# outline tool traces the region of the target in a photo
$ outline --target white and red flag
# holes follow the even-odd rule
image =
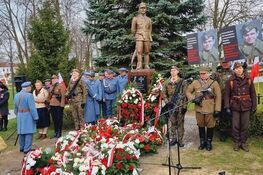
[[[60,73],[58,73],[58,78],[59,84],[60,84],[66,89],[67,89],[66,85]]]
[[[250,74],[250,79],[253,81],[255,77],[257,77],[259,74],[259,57],[255,57],[252,67]]]

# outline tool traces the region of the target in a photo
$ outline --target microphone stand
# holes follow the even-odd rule
[[[178,118],[176,120],[176,130],[177,136],[176,140],[177,148],[177,153],[178,163],[175,165],[171,165],[171,151],[170,136],[170,132],[171,126],[169,126],[169,118],[171,118],[175,113],[176,109],[177,109],[187,104],[193,100],[190,100],[180,105],[178,105],[160,115],[159,114],[159,118],[164,115],[169,114],[169,116],[166,116],[167,127],[167,131],[168,149],[168,164],[164,163],[161,165],[166,166],[170,167],[169,168],[169,175],[171,175],[171,167],[176,168],[177,170],[177,175],[179,175],[181,170],[184,169],[201,169],[201,167],[185,167],[181,165],[181,159],[180,152],[179,139],[178,122]],[[177,115],[178,117],[178,112],[177,111]]]

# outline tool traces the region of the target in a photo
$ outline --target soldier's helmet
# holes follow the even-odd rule
[[[242,34],[242,35],[246,35],[247,33],[253,29],[257,29],[255,30],[258,31],[258,29],[256,25],[252,23],[248,23],[243,25],[241,30]]]

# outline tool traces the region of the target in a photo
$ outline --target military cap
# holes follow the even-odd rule
[[[80,73],[80,70],[78,69],[72,69],[72,72],[75,72]]]
[[[201,38],[202,42],[203,42],[210,38],[211,36],[214,40],[215,35],[214,31],[207,31],[209,32],[204,32]]]
[[[45,79],[44,82],[48,82],[52,80],[49,79]]]
[[[99,72],[98,75],[101,76],[105,76],[105,73],[103,72]]]
[[[95,73],[93,72],[85,72],[84,75],[86,76],[95,77]]]
[[[120,71],[126,71],[127,73],[128,69],[124,67],[123,67],[118,70]]]
[[[249,24],[245,24],[243,25],[241,30],[242,34],[243,35],[244,35],[253,29],[256,29],[257,32],[258,30],[257,26],[251,23],[247,23]]]
[[[114,70],[108,69],[104,72],[107,72],[109,74],[114,74],[116,72],[112,71]]]
[[[175,70],[180,71],[180,69],[176,66],[171,66],[170,70],[171,69],[177,69]]]
[[[31,82],[29,81],[23,83],[22,82],[21,87],[24,88],[31,86]]]
[[[242,67],[242,64],[239,62],[235,62],[233,68],[234,69],[241,67]]]
[[[211,70],[211,68],[203,66],[202,65],[199,69],[199,72],[210,72]]]
[[[51,78],[54,79],[58,79],[58,76],[57,75],[53,74]]]

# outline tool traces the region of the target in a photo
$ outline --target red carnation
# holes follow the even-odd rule
[[[118,162],[116,165],[117,170],[118,169],[122,169],[123,165],[122,166],[122,162]]]
[[[137,157],[135,155],[131,158],[133,158],[133,160],[137,160]]]
[[[149,144],[148,144],[144,146],[144,149],[147,151],[151,150],[150,149],[150,148]]]
[[[151,142],[155,141],[156,137],[155,135],[151,135],[149,138],[149,139]]]
[[[103,158],[101,161],[104,166],[107,167],[108,158],[107,160],[107,158]]]
[[[133,171],[134,167],[131,165],[129,165],[129,170],[132,171]]]
[[[121,104],[122,108],[126,108],[128,106],[127,103],[123,103]]]
[[[117,160],[121,160],[122,158],[123,157],[119,154],[116,154],[116,158]]]
[[[125,156],[126,160],[128,160],[129,162],[130,158],[131,158],[129,154],[126,154]]]

